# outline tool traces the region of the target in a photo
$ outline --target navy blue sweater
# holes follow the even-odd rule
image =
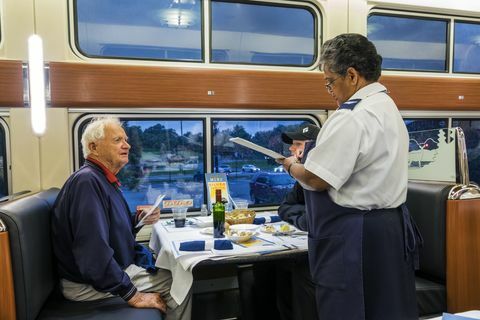
[[[115,186],[109,183],[101,169],[87,160],[84,165],[69,178],[61,190],[54,205],[52,220],[52,228],[54,252],[57,258],[59,277],[75,282],[89,284],[99,291],[119,295],[127,301],[135,294],[136,290],[129,277],[123,270],[135,261],[135,236],[132,221],[128,206],[120,190]]]

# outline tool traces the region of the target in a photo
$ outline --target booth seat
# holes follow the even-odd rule
[[[43,319],[140,319],[144,320],[162,319],[161,313],[154,309],[140,309],[132,308],[119,297],[89,302],[74,302],[64,299],[58,289],[58,279],[55,269],[55,264],[51,245],[50,222],[51,209],[59,191],[58,189],[55,188],[17,200],[0,205],[0,217],[8,228],[13,274],[16,315],[18,320]]]
[[[416,288],[418,308],[420,316],[432,315],[441,313],[447,310],[446,299],[446,215],[446,204],[449,191],[453,185],[451,184],[435,183],[408,182],[407,206],[419,229],[423,237],[424,243],[423,248],[420,249],[420,267],[416,274]]]

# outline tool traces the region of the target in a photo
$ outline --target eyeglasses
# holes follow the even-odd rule
[[[332,86],[336,80],[337,80],[341,77],[340,76],[332,80],[326,84],[325,85],[326,90],[330,93],[331,91],[332,93]]]

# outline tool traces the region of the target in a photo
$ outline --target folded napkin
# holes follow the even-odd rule
[[[212,248],[218,250],[229,250],[233,249],[233,246],[230,240],[208,240],[206,241],[193,241],[181,242],[179,248],[180,251],[204,251],[212,249]]]
[[[255,218],[253,222],[253,223],[258,225],[268,223],[280,222],[281,220],[279,216],[277,215],[273,215],[271,216]]]

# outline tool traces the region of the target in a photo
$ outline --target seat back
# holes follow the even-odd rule
[[[411,215],[414,219],[421,233],[424,240],[424,246],[420,250],[420,265],[419,274],[428,278],[445,283],[446,256],[446,203],[449,191],[453,185],[444,183],[431,183],[409,182],[408,189],[407,199],[406,203]]]
[[[57,282],[54,266],[50,234],[50,215],[55,200],[59,192],[58,188],[54,188],[14,201],[6,203],[0,206],[0,217],[7,227],[9,235],[15,295],[17,319],[35,319],[54,288]]]

